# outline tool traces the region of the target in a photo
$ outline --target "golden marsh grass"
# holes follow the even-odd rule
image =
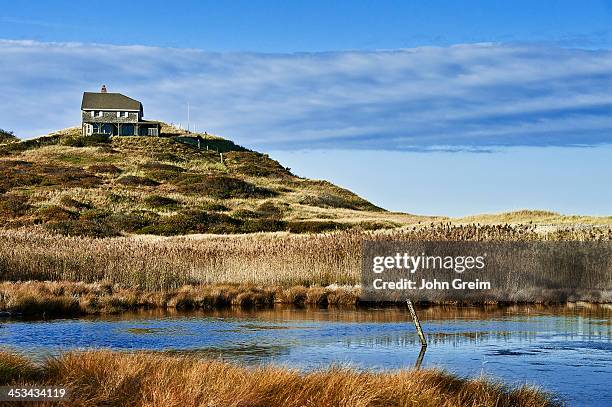
[[[198,359],[147,353],[122,353],[107,351],[69,352],[36,365],[14,354],[0,352],[0,384],[37,384],[66,386],[71,390],[70,399],[63,405],[78,406],[145,406],[168,407],[211,406],[237,407],[242,406],[271,406],[288,407],[311,406],[329,407],[336,406],[391,407],[396,406],[443,407],[460,406],[503,407],[507,406],[542,407],[555,405],[548,394],[527,386],[509,388],[485,378],[468,379],[460,378],[438,370],[404,370],[385,372],[358,371],[344,367],[332,367],[307,373],[281,367],[265,366],[250,368],[217,360]]]

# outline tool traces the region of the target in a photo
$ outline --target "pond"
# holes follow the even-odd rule
[[[107,317],[44,321],[6,320],[0,326],[0,346],[40,358],[69,349],[104,348],[119,350],[155,350],[187,354],[197,357],[218,357],[247,364],[273,363],[306,370],[340,364],[366,369],[383,370],[414,367],[419,358],[420,345],[408,311],[402,308],[350,309],[275,308],[263,310],[229,310],[190,313],[150,311]],[[491,307],[431,307],[418,310],[429,345],[422,357],[421,367],[439,367],[463,376],[478,376],[482,374],[500,379],[509,384],[534,384],[554,393],[570,405],[612,406],[612,307],[585,304],[559,307],[533,306]]]

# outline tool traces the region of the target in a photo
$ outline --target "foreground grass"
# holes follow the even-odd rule
[[[206,360],[147,353],[119,353],[107,351],[69,352],[37,365],[27,359],[10,353],[0,352],[0,384],[38,384],[67,386],[71,391],[70,399],[64,405],[79,406],[156,406],[160,407],[189,406],[370,406],[390,407],[395,406],[489,406],[502,407],[509,406],[542,407],[555,405],[548,395],[530,387],[508,388],[484,378],[468,380],[437,370],[406,370],[378,373],[357,371],[349,368],[335,367],[309,373],[301,373],[295,370],[271,366],[248,368],[216,360]]]

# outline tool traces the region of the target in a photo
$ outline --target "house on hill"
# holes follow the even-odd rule
[[[119,93],[109,93],[103,84],[100,93],[92,92],[84,92],[81,105],[82,127],[82,132],[83,136],[89,136],[95,134],[103,134],[115,136],[160,136],[160,123],[143,119],[143,105],[138,101]]]

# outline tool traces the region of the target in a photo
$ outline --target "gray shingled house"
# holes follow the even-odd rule
[[[138,101],[119,93],[111,93],[107,92],[106,87],[102,86],[100,93],[92,92],[84,92],[81,106],[82,124],[82,132],[83,136],[87,136],[95,134],[104,134],[116,136],[160,136],[160,126],[159,122],[149,121],[143,119],[143,105]]]

